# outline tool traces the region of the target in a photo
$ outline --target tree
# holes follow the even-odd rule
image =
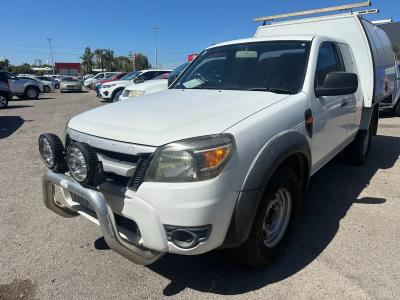
[[[138,53],[134,56],[136,56],[135,60],[135,64],[136,70],[140,70],[147,69],[151,68],[151,65],[148,60],[147,56],[141,53]]]
[[[103,49],[103,56],[104,58],[107,71],[113,71],[113,67],[114,53],[112,50],[108,49]]]
[[[115,70],[120,71],[127,72],[132,71],[132,64],[130,59],[128,58],[130,57],[122,56],[118,56],[116,57],[115,57],[113,62],[114,68]]]
[[[7,69],[7,68],[10,64],[8,59],[3,59],[5,60],[1,60],[0,63],[0,70],[4,70]]]
[[[25,63],[24,64],[17,66],[10,65],[7,69],[7,71],[8,71],[15,74],[32,74],[36,73],[34,71],[29,64]]]
[[[104,69],[104,55],[103,50],[105,49],[95,49],[94,51],[94,55],[96,59],[96,62],[100,64],[97,65],[101,68],[102,72]]]
[[[91,73],[93,68],[93,62],[94,54],[91,50],[90,47],[86,47],[83,54],[80,58],[82,59],[82,67],[85,73]]]

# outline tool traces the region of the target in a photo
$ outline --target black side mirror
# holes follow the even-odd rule
[[[141,83],[145,81],[144,77],[139,77],[141,76],[137,77],[134,79],[134,83],[136,84]]]
[[[356,92],[358,88],[358,77],[355,73],[339,72],[330,72],[326,77],[323,86],[315,88],[315,93],[316,97],[325,96],[335,96],[352,94]]]

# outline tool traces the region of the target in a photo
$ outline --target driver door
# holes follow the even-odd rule
[[[312,142],[313,162],[313,166],[320,166],[324,164],[335,154],[338,147],[345,141],[347,132],[348,122],[348,116],[346,107],[348,104],[345,96],[325,96],[317,97],[313,95],[311,101],[312,112],[314,117]],[[320,45],[315,75],[315,87],[322,86],[328,73],[332,72],[345,71],[339,50],[336,44],[331,42],[325,42]]]

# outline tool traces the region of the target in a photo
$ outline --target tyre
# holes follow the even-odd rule
[[[266,188],[255,217],[253,225],[248,238],[242,245],[237,248],[231,250],[231,254],[238,260],[249,267],[260,268],[267,266],[276,260],[286,239],[287,230],[293,217],[295,211],[299,208],[304,196],[301,186],[301,182],[294,170],[288,167],[284,167],[277,170],[271,179]]]
[[[123,92],[123,89],[121,89],[116,91],[115,91],[112,96],[111,100],[113,101],[111,102],[115,102],[118,101],[120,96]]]
[[[51,89],[50,88],[49,86],[44,86],[43,89],[44,94],[45,93],[49,93]]]
[[[393,109],[393,115],[396,117],[400,117],[400,98],[397,103]]]
[[[23,94],[23,98],[25,99],[32,100],[37,99],[39,96],[39,89],[37,87],[33,87],[31,86],[26,88]]]
[[[7,108],[8,104],[8,100],[9,100],[7,96],[3,94],[0,94],[0,109],[4,109]]]
[[[53,148],[55,157],[54,161],[57,162],[61,162],[57,164],[56,164],[51,168],[53,171],[58,170],[64,170],[66,166],[65,160],[63,159],[64,153],[64,147],[62,142],[58,136],[52,133],[47,133],[39,136],[38,142],[39,148],[40,149],[41,144],[40,146],[41,137],[45,137],[49,143],[52,150]],[[41,154],[42,160],[46,158],[46,154]],[[53,155],[53,153],[48,153],[47,155]]]
[[[350,162],[351,163],[355,165],[361,165],[365,163],[367,159],[370,150],[371,144],[372,133],[370,128],[367,130],[359,130],[356,136],[354,141],[346,148],[345,153],[347,158]]]

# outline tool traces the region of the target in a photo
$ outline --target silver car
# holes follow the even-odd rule
[[[60,86],[60,92],[74,91],[75,92],[82,92],[82,82],[77,79],[73,77],[68,76],[64,76],[61,81]]]
[[[13,74],[5,71],[0,71],[4,77],[8,82],[9,88],[13,96],[16,96],[21,99],[26,99],[30,100],[37,99],[42,91],[43,87],[39,82],[35,80],[19,78]]]

